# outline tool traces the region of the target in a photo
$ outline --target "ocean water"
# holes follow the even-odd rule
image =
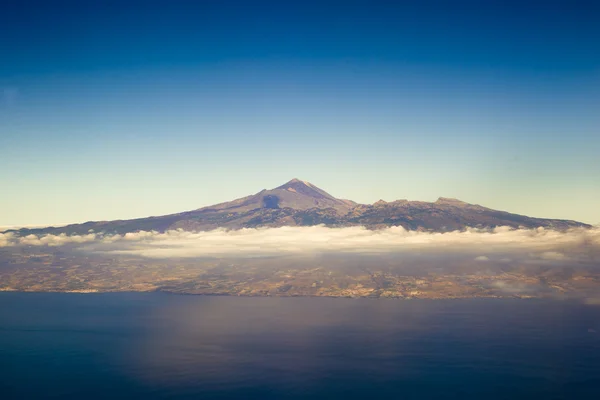
[[[424,300],[300,298],[259,298],[188,296],[157,293],[83,294],[0,293],[0,398],[125,398],[284,399],[372,398],[376,396],[392,399],[449,398],[474,399],[595,399],[600,398],[600,306],[557,301],[481,299],[438,301]]]

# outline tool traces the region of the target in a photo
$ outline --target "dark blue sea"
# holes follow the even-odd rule
[[[557,301],[481,299],[437,301],[429,300],[216,297],[134,293],[120,294],[58,294],[0,293],[0,398],[135,398],[270,399],[359,399],[381,397],[389,399],[455,398],[466,399],[600,399],[600,306]]]

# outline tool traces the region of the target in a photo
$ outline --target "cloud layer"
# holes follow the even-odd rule
[[[154,258],[220,256],[253,256],[323,252],[368,253],[419,252],[447,253],[456,252],[473,254],[474,259],[483,262],[490,260],[492,255],[498,255],[497,260],[502,261],[499,255],[508,253],[527,254],[540,260],[555,261],[577,258],[600,260],[600,229],[576,229],[565,232],[554,231],[541,228],[529,230],[500,227],[490,231],[471,229],[461,232],[435,233],[408,231],[399,226],[380,230],[369,230],[363,227],[329,228],[322,226],[307,227],[291,227],[226,230],[221,229],[203,232],[169,231],[164,233],[144,231],[122,235],[105,235],[93,233],[86,235],[51,235],[18,237],[11,233],[0,235],[0,247],[17,246],[57,246],[70,245],[93,251],[132,255]]]

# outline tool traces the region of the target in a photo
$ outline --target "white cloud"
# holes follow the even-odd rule
[[[506,293],[511,294],[525,294],[533,292],[537,289],[538,286],[519,282],[496,281],[492,283],[492,286]]]
[[[188,232],[180,230],[168,231],[164,233],[144,231],[122,235],[104,235],[97,233],[71,236],[63,235],[51,235],[18,237],[12,234],[0,234],[0,247],[24,245],[36,246],[85,245],[88,250],[126,254],[157,258],[217,256],[253,256],[318,252],[379,253],[422,251],[442,253],[455,252],[470,254],[478,261],[489,260],[490,255],[522,254],[526,256],[532,254],[539,259],[558,261],[575,257],[593,257],[600,254],[600,229],[576,229],[564,232],[541,229],[514,229],[503,227],[490,231],[471,229],[462,232],[434,233],[408,231],[399,226],[380,230],[369,230],[363,227],[329,228],[322,226],[308,227],[291,227],[226,230],[221,229],[201,232]],[[488,256],[481,256],[483,251]]]
[[[9,233],[4,234],[0,233],[0,248],[10,246],[15,244],[14,235],[15,234]]]
[[[45,245],[52,246],[59,246],[74,243],[74,244],[92,242],[98,238],[95,234],[66,236],[66,234],[54,235],[46,235],[38,236],[33,234],[22,237],[18,237],[11,233],[0,234],[0,247],[3,247],[2,244],[4,240],[5,246],[26,245],[33,246],[41,246]]]

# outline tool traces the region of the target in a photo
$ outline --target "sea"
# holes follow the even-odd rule
[[[118,293],[96,294],[28,293],[0,292],[0,399],[98,399],[133,398],[267,399],[600,399],[600,306],[559,300],[505,299],[423,300],[326,298],[197,296],[160,293]]]

